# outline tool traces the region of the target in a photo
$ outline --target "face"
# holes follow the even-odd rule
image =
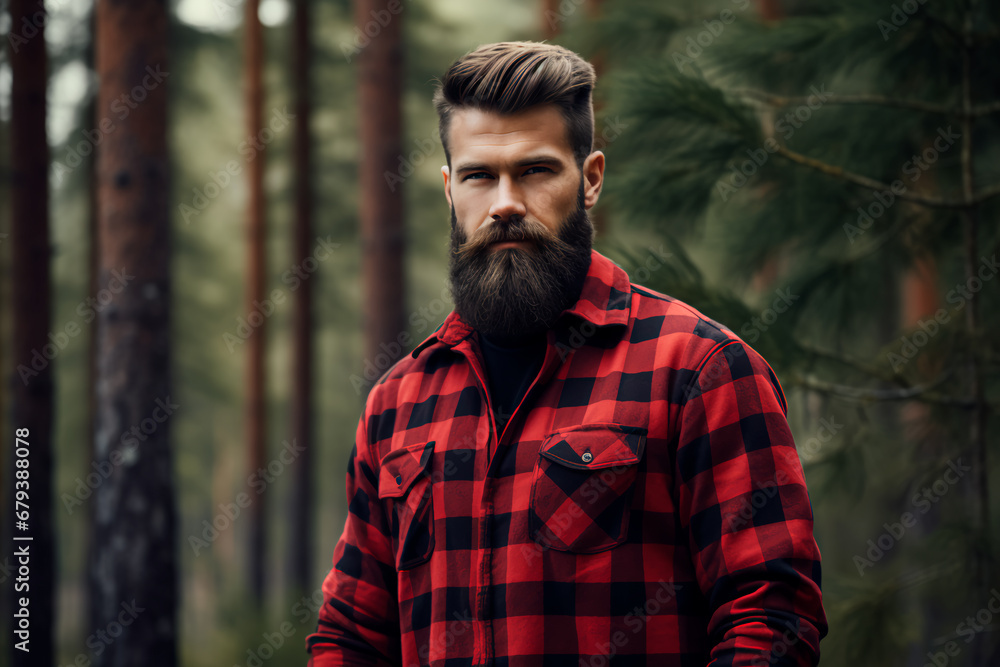
[[[527,337],[550,327],[559,314],[577,299],[589,265],[592,228],[586,212],[597,202],[603,180],[604,155],[594,151],[579,169],[574,157],[561,111],[555,105],[543,105],[510,116],[466,108],[453,114],[449,132],[451,167],[442,167],[445,190],[452,217],[451,279],[456,308],[463,319],[483,334],[500,339]]]

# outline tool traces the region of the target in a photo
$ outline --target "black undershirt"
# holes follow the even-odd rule
[[[500,342],[488,339],[483,334],[478,335],[486,369],[490,399],[497,425],[497,437],[501,435],[508,420],[523,398],[541,368],[545,356],[546,342],[544,333],[526,340]]]

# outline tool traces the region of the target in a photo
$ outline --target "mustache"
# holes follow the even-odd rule
[[[534,242],[542,245],[547,244],[559,245],[565,243],[540,222],[519,216],[515,216],[506,221],[495,221],[481,226],[466,240],[455,249],[453,254],[460,258],[465,258],[482,254],[493,244],[507,242]]]

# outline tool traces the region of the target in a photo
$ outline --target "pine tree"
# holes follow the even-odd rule
[[[647,235],[673,255],[649,273],[648,285],[687,301],[732,329],[771,361],[786,391],[816,514],[816,532],[824,557],[825,604],[832,624],[822,664],[921,665],[941,654],[952,664],[994,664],[997,641],[965,620],[985,607],[993,594],[997,504],[988,483],[997,477],[998,339],[1000,282],[997,277],[999,168],[1000,121],[1000,7],[987,2],[875,4],[854,0],[837,3],[786,2],[782,21],[761,21],[749,0],[696,5],[687,13],[636,0],[614,4],[603,21],[574,33],[586,51],[606,50],[608,116],[618,116],[628,129],[606,151],[609,155],[606,205],[634,235]],[[618,253],[626,267],[640,266],[646,256],[634,249]],[[661,26],[658,34],[640,30],[641,25]]]
[[[247,344],[246,429],[248,475],[253,475],[267,466],[266,381],[265,377],[266,319],[257,304],[265,302],[265,223],[266,207],[264,187],[264,150],[260,152],[247,166],[248,190],[246,235],[247,245],[247,290],[246,294],[248,321],[253,322],[250,315],[257,313],[260,322]],[[244,10],[244,53],[246,127],[248,136],[255,137],[265,128],[263,116],[263,42],[262,27],[258,16],[259,0],[247,0]],[[266,588],[267,530],[265,497],[261,495],[249,506],[250,530],[248,552],[250,593],[258,611],[262,608]]]
[[[97,233],[99,282],[115,294],[113,302],[97,311],[95,450],[94,469],[106,471],[106,478],[93,490],[93,556],[89,572],[90,618],[95,664],[173,666],[177,661],[178,570],[176,560],[176,514],[170,430],[174,405],[171,400],[171,317],[169,167],[167,151],[168,20],[165,3],[147,0],[124,4],[103,0],[96,5],[96,66],[100,81],[98,108],[129,110],[97,147]]]
[[[390,358],[378,364],[383,371],[404,352],[398,347],[397,339],[407,328],[404,300],[404,258],[405,236],[403,193],[397,181],[402,152],[403,25],[405,12],[399,9],[402,5],[383,0],[354,0],[356,27],[373,34],[358,55],[359,138],[361,143],[359,178],[360,197],[359,210],[361,240],[363,305],[367,360]]]
[[[293,325],[292,402],[291,418],[293,438],[303,450],[295,464],[295,490],[291,508],[291,537],[289,553],[292,572],[292,586],[300,593],[307,592],[312,581],[313,513],[313,441],[312,436],[313,358],[313,336],[312,281],[303,281],[294,296],[295,308]],[[294,149],[295,171],[295,210],[294,241],[296,265],[304,265],[310,256],[313,242],[312,221],[311,156],[309,75],[311,70],[310,10],[308,0],[296,0],[293,30],[295,37],[293,72],[296,100]]]
[[[5,433],[3,510],[6,514],[3,532],[4,616],[13,620],[5,663],[15,667],[55,662],[53,619],[55,613],[56,529],[52,504],[54,463],[52,435],[54,384],[53,361],[69,340],[66,332],[52,328],[50,214],[48,175],[49,152],[46,129],[48,66],[45,37],[45,10],[26,0],[14,0],[9,8],[13,28],[8,35],[11,75],[11,187],[10,206],[12,303],[12,363],[9,381],[11,404],[9,429]],[[30,564],[30,576],[22,577],[18,567]]]

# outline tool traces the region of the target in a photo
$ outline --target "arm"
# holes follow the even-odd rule
[[[776,378],[765,360],[739,340],[724,343],[708,357],[685,399],[678,428],[677,480],[681,519],[687,528],[697,581],[708,602],[711,615],[708,627],[712,666],[788,665],[810,667],[819,661],[819,641],[828,631],[820,591],[820,553],[813,537],[813,519],[804,476],[786,418],[786,405]]]
[[[356,443],[349,461],[346,483],[346,491],[349,508],[344,530],[334,551],[333,566],[323,583],[324,603],[320,610],[317,632],[307,637],[307,649],[311,655],[309,667],[324,667],[368,665],[381,667],[401,662],[396,582],[396,577],[389,525],[378,497],[378,470],[367,461],[368,446],[366,420],[363,416],[357,430]]]

